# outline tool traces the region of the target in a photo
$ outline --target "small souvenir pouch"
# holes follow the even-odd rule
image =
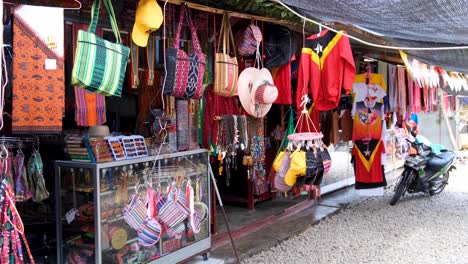
[[[284,180],[287,185],[293,187],[296,182],[296,178],[302,176],[306,174],[305,153],[304,151],[295,151],[295,152],[291,154],[291,158],[290,167],[286,174],[284,178]]]
[[[135,195],[134,195],[123,209],[123,214],[125,222],[135,230],[139,230],[147,218],[147,209],[141,199]]]
[[[322,182],[324,170],[323,162],[322,157],[319,152],[313,151],[310,151],[306,152],[306,169],[305,184],[309,185],[313,184],[314,185],[318,185]]]
[[[276,173],[274,182],[274,186],[278,191],[287,192],[292,188],[286,184],[284,180],[284,178],[290,166],[290,153],[286,152],[279,168],[278,172]]]
[[[162,233],[162,227],[158,220],[154,218],[151,218],[143,223],[140,230],[138,232],[138,240],[139,244],[145,247],[153,246],[154,245],[160,240]]]
[[[326,147],[323,147],[323,151],[322,149],[319,153],[320,154],[323,161],[324,173],[323,173],[324,175],[328,173],[330,171],[332,163],[330,154],[329,153]]]
[[[183,206],[181,206],[179,201],[180,192],[173,185],[169,191],[169,196],[167,201],[161,208],[159,212],[160,218],[163,223],[168,227],[166,228],[171,228],[181,223],[186,219],[188,214],[188,210],[183,210]]]
[[[288,151],[283,151],[279,153],[276,157],[273,163],[273,165],[272,165],[275,172],[279,172],[278,171],[282,163],[282,161],[285,156],[287,152]]]

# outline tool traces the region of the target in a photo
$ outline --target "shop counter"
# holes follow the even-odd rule
[[[211,247],[210,222],[210,181],[208,171],[208,152],[203,149],[140,158],[102,163],[92,163],[69,161],[56,161],[56,170],[57,240],[57,251],[58,263],[175,263],[189,259],[193,256],[206,253]],[[207,206],[207,220],[200,225],[200,229],[194,232],[188,219],[183,222],[183,231],[174,231],[162,225],[163,232],[159,241],[153,245],[143,246],[139,241],[139,234],[141,230],[132,229],[125,219],[124,207],[135,197],[139,197],[146,202],[147,189],[159,191],[160,195],[155,195],[164,204],[164,192],[172,186],[177,186],[185,196],[187,183],[199,192],[200,202]]]

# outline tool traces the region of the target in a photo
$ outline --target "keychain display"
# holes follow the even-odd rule
[[[119,161],[117,160],[122,160],[126,159],[126,157],[124,149],[118,137],[106,137],[107,142],[110,149],[112,153],[114,160]]]

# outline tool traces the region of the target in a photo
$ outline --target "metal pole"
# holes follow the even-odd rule
[[[222,202],[214,175],[210,163],[209,170],[209,171],[217,197],[224,219],[231,242],[236,259],[238,264],[241,264],[240,259],[238,255],[237,249],[234,242],[231,231],[229,225],[227,217],[225,212],[223,203]]]

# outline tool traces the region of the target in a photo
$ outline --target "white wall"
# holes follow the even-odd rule
[[[439,110],[438,112],[428,113],[418,113],[419,125],[419,133],[424,136],[428,138],[431,142],[436,144],[440,144],[444,146],[448,149],[453,149],[449,138],[446,124],[442,114]],[[450,112],[447,112],[449,119],[450,124],[455,138],[456,128],[456,124],[454,114]]]

